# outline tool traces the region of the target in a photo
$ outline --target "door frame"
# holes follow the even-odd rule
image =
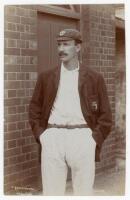
[[[39,12],[47,13],[49,14],[61,16],[69,18],[71,18],[75,19],[80,20],[81,16],[80,13],[77,12],[73,10],[66,9],[61,7],[49,5],[45,5],[46,4],[42,5],[39,5],[35,6],[36,10]]]
[[[77,26],[80,31],[82,31],[79,29],[81,29],[80,25],[81,15],[81,5],[79,5],[80,7],[80,11],[79,13],[73,10],[66,9],[61,7],[49,5],[45,5],[45,4],[43,5],[36,5],[35,8],[37,10],[37,14],[39,12],[47,14],[55,15],[60,17],[61,16],[63,17],[77,20]]]

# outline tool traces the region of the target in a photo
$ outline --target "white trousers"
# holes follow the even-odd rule
[[[81,195],[79,196],[86,195],[84,196],[92,195],[93,190],[93,186],[95,175],[95,150],[96,144],[92,136],[92,132],[90,128],[77,128],[73,129],[57,128],[48,128],[40,137],[40,141],[42,146],[41,159],[42,185],[43,183],[43,195],[50,196],[61,196],[65,195],[66,184],[67,174],[67,165],[71,167],[73,191],[74,195]]]

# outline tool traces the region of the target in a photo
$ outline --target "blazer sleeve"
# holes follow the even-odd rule
[[[30,102],[29,109],[29,122],[31,126],[33,133],[37,141],[38,142],[39,142],[39,138],[40,134],[44,131],[44,128],[40,126],[40,122],[42,110],[42,107],[43,97],[44,99],[43,94],[43,77],[41,73],[38,77],[35,87],[32,98]]]
[[[98,81],[98,91],[99,107],[99,113],[97,121],[97,124],[94,130],[93,129],[93,134],[92,134],[97,143],[97,145],[101,146],[103,142],[106,138],[110,132],[112,124],[112,114],[111,110],[108,96],[107,91],[106,85],[103,77],[100,74]]]

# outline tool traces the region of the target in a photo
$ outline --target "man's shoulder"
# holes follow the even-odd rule
[[[88,67],[86,67],[86,72],[87,74],[95,79],[97,78],[97,79],[101,77],[103,77],[103,76],[100,72],[95,69]]]
[[[51,68],[40,73],[39,76],[39,77],[43,78],[44,77],[48,77],[48,76],[53,74],[54,73],[58,70],[58,67],[54,67],[56,68]]]

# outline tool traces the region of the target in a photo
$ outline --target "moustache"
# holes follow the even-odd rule
[[[66,56],[69,55],[63,52],[59,52],[59,56]]]

